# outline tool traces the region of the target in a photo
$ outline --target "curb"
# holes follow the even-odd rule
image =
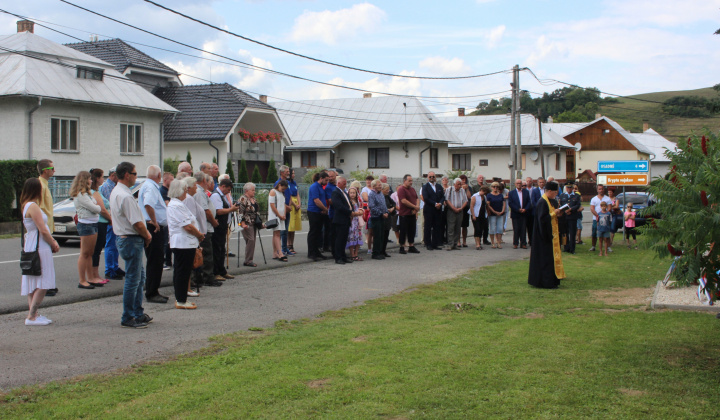
[[[653,296],[651,304],[651,308],[656,309],[682,310],[687,311],[696,311],[714,313],[720,313],[720,305],[715,305],[711,306],[705,305],[686,305],[670,304],[656,303],[656,299],[659,291],[662,286],[662,281],[658,281]]]

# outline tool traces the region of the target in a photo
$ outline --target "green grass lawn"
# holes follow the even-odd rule
[[[539,290],[527,286],[528,260],[503,263],[469,273],[456,279],[371,301],[361,306],[324,314],[316,320],[278,321],[275,329],[258,332],[242,332],[216,337],[211,348],[165,362],[132,367],[121,372],[19,389],[0,397],[2,418],[310,418],[590,418],[714,418],[718,413],[720,374],[720,322],[707,313],[652,311],[644,300],[667,269],[667,262],[655,260],[649,252],[617,246],[609,257],[600,258],[583,244],[576,255],[565,257],[566,278],[558,290]]]

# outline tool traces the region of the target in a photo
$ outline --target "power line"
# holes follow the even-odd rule
[[[150,0],[144,0],[145,2],[197,23],[227,34],[265,47],[309,60],[329,65],[356,71],[386,76],[415,79],[434,80],[453,80],[479,78],[504,73],[508,73],[513,70],[503,70],[484,74],[464,76],[446,77],[412,76],[363,69],[327,61],[301,54],[268,44],[230,31],[211,24]]]

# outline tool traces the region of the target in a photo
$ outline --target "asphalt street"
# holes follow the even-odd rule
[[[113,281],[100,290],[77,290],[76,267],[77,245],[65,245],[55,261],[60,291],[58,296],[45,299],[40,312],[55,322],[47,327],[28,327],[23,324],[27,308],[26,298],[19,295],[19,270],[17,262],[7,261],[19,253],[13,250],[20,243],[17,239],[0,241],[0,255],[11,257],[0,261],[4,286],[1,297],[3,304],[17,308],[0,316],[0,354],[2,358],[0,389],[8,389],[20,386],[70,378],[79,375],[105,372],[198,349],[208,345],[208,337],[255,327],[270,327],[278,320],[290,320],[314,317],[323,312],[360,304],[367,300],[400,292],[416,285],[432,283],[461,275],[469,270],[503,261],[529,258],[529,250],[511,249],[512,232],[508,231],[504,237],[506,244],[502,250],[485,249],[479,252],[472,246],[453,252],[421,250],[421,254],[398,255],[396,244],[388,250],[393,257],[382,261],[372,261],[363,253],[365,261],[337,266],[332,260],[314,263],[303,256],[306,245],[304,233],[296,239],[298,254],[285,264],[268,259],[268,266],[263,265],[259,245],[256,251],[257,269],[231,267],[230,272],[239,276],[218,288],[203,288],[199,297],[189,299],[199,305],[196,311],[175,310],[173,304],[144,303],[145,311],[155,319],[146,330],[121,329],[120,318],[122,310],[122,281]],[[162,293],[172,297],[171,270],[164,273]],[[270,237],[263,237],[266,255],[271,258]]]

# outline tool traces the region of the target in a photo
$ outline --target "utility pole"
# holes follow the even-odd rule
[[[541,174],[544,179],[545,177],[545,169],[543,145],[542,129],[541,114],[542,114],[540,110],[538,110],[538,115],[537,119],[538,119],[539,141],[539,148],[541,164]]]
[[[522,153],[521,130],[521,97],[519,73],[519,66],[515,65],[513,69],[514,73],[515,82],[514,86],[515,90],[515,103],[516,108],[515,114],[516,116],[515,121],[516,127],[515,131],[516,139],[516,161],[515,166],[517,179],[522,177]]]
[[[518,66],[517,65],[513,67],[513,77],[511,85],[511,121],[510,144],[510,158],[508,163],[510,170],[510,183],[511,189],[514,184],[515,178],[515,172],[517,167],[515,141],[515,137],[516,123],[515,125],[516,115],[516,75],[515,70]]]

